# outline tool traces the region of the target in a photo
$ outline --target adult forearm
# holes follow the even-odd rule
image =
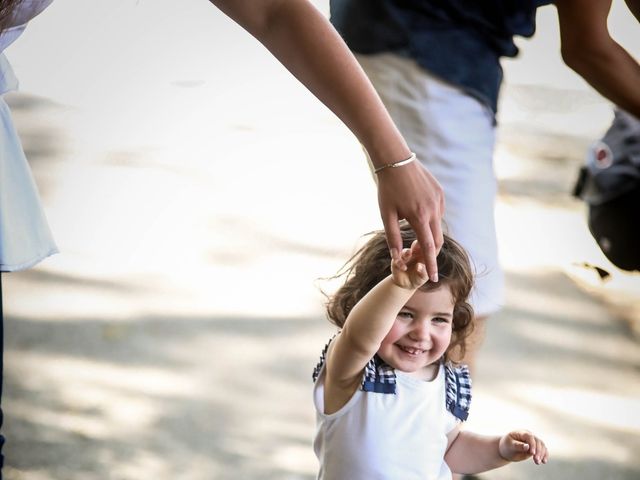
[[[600,93],[618,106],[640,118],[640,66],[622,47],[610,39],[611,43],[601,48],[578,50],[574,53],[564,55],[566,63]]]
[[[374,165],[378,166],[407,158],[410,152],[406,143],[394,124],[365,74],[339,35],[324,16],[307,0],[256,1],[240,0],[211,0],[256,38],[297,78],[322,102],[341,119],[355,135],[368,152]]]
[[[555,0],[560,28],[562,56],[566,64],[580,75],[601,94],[619,106],[637,116],[640,114],[640,66],[609,34],[607,20],[611,5],[611,0]],[[630,2],[632,6],[638,2]]]

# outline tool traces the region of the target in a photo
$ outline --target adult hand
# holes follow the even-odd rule
[[[416,233],[429,279],[435,282],[439,279],[436,258],[443,243],[441,220],[445,210],[444,194],[442,188],[434,177],[418,162],[414,162],[398,168],[388,168],[381,171],[377,174],[378,182],[378,198],[381,216],[384,226],[391,255],[399,268],[406,270],[406,266],[400,255],[403,248],[399,225],[399,220],[406,219]]]

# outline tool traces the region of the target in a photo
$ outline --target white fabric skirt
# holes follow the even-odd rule
[[[471,298],[477,316],[484,316],[498,311],[504,303],[504,284],[503,273],[499,264],[494,209],[497,187],[493,166],[495,131],[492,114],[488,108],[461,90],[431,75],[412,60],[395,54],[385,53],[373,55],[356,55],[399,129],[418,158],[437,179],[443,188],[445,196],[445,230],[464,246],[469,254],[476,270],[476,282]]]

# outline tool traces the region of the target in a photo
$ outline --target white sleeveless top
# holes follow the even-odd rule
[[[18,82],[3,51],[8,46],[20,36],[26,27],[27,22],[47,7],[54,0],[24,0],[14,16],[14,25],[0,35],[0,271],[14,271],[29,268],[48,256],[54,254],[57,250],[43,212],[38,192],[20,142],[12,121],[9,109],[1,95],[18,88]]]
[[[441,364],[437,377],[428,383],[398,371],[395,372],[397,385],[395,394],[384,394],[357,390],[347,404],[337,412],[329,415],[324,413],[324,366],[317,379],[314,388],[314,401],[316,410],[317,426],[314,449],[320,463],[319,480],[451,480],[452,474],[444,460],[447,444],[447,435],[460,421],[446,409],[445,369]]]

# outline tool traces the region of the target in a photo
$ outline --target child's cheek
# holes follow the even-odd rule
[[[444,329],[439,336],[439,344],[446,350],[449,346],[451,342],[452,336],[452,330],[453,329],[449,328],[448,329]]]
[[[397,319],[393,325],[389,332],[383,340],[382,345],[389,345],[394,343],[400,339],[404,334],[404,328],[402,324]]]

